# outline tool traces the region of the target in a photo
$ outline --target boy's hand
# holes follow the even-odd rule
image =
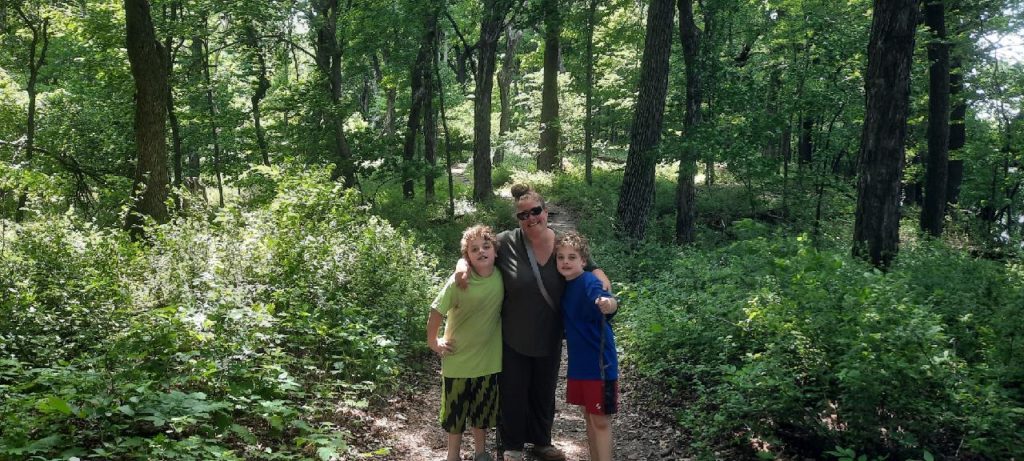
[[[448,341],[443,338],[438,338],[433,341],[430,341],[429,347],[437,354],[441,357],[444,357],[453,353],[454,353],[454,343]]]
[[[606,315],[616,312],[618,305],[618,303],[616,299],[612,297],[599,297],[595,302],[601,312]]]
[[[463,290],[468,289],[469,271],[470,266],[466,260],[461,257],[457,262],[454,275],[455,277],[455,283],[457,287]]]

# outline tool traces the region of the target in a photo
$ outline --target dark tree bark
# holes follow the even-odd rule
[[[168,31],[164,41],[164,47],[167,54],[166,63],[168,79],[167,94],[167,103],[168,119],[170,123],[172,145],[173,187],[181,187],[184,182],[183,164],[184,160],[181,131],[181,126],[175,110],[172,79],[173,75],[173,68],[176,57],[176,49],[174,45],[174,35]],[[176,2],[172,2],[165,6],[165,19],[173,25],[177,22],[180,5]],[[176,198],[176,206],[180,209],[183,204]],[[179,44],[183,43],[183,39]]]
[[[370,120],[369,115],[370,103],[373,97],[374,91],[373,85],[372,72],[367,71],[363,78],[363,83],[359,98],[359,108],[365,120]]]
[[[438,12],[433,12],[427,19],[427,38],[424,43],[428,46],[428,55],[423,67],[423,85],[425,92],[422,103],[424,146],[424,159],[428,165],[424,177],[424,194],[426,202],[432,201],[435,196],[435,184],[437,160],[437,134],[436,111],[433,102],[434,80],[433,76],[434,72],[433,66],[434,58],[437,54],[437,26]]]
[[[422,100],[425,96],[425,90],[422,83],[421,61],[425,51],[421,48],[419,56],[412,68],[411,77],[411,99],[410,110],[407,122],[407,129],[403,146],[403,166],[402,170],[403,186],[403,198],[410,199],[414,197],[414,182],[413,167],[417,142],[417,135],[420,131]]]
[[[444,14],[448,20],[459,41],[452,44],[452,48],[455,52],[455,62],[452,68],[456,75],[456,81],[459,82],[465,93],[465,88],[469,75],[470,69],[476,69],[472,61],[472,56],[480,43],[470,44],[462,33],[457,23],[451,15],[446,11]],[[505,2],[507,0],[489,0],[485,2],[483,15],[485,21],[490,11],[499,3]],[[451,60],[447,62],[452,66]],[[507,9],[509,5],[502,7]],[[502,21],[499,19],[498,24]]]
[[[147,0],[125,0],[127,52],[136,90],[134,127],[137,156],[130,206],[125,221],[125,227],[136,239],[142,236],[143,216],[149,216],[159,223],[165,223],[169,218],[165,202],[168,196],[168,185],[169,181],[167,165],[166,127],[168,80],[165,60],[167,55],[156,38],[150,12],[150,6]]]
[[[812,163],[813,159],[814,146],[812,137],[814,126],[814,119],[809,116],[805,115],[801,117],[799,142],[798,147],[799,163],[801,168]]]
[[[207,108],[209,115],[209,126],[213,150],[213,160],[218,192],[218,205],[224,207],[223,168],[223,161],[219,137],[219,131],[216,102],[214,98],[212,80],[211,82],[208,42],[206,37],[193,37],[193,49],[202,64],[201,68],[204,85]],[[201,23],[206,25],[206,19],[202,19]]]
[[[445,94],[444,82],[440,74],[440,66],[438,52],[432,54],[432,58],[433,68],[439,105],[441,125],[443,129],[445,137],[445,157],[448,186],[448,191],[449,203],[448,214],[450,219],[454,220],[455,215],[454,192],[454,181],[452,169],[450,134],[447,123],[444,93]],[[436,40],[434,44],[435,49],[439,48],[439,40]]]
[[[779,99],[778,95],[782,86],[781,73],[781,69],[777,66],[773,66],[769,72],[767,90],[764,97],[765,107],[765,113],[768,119],[773,121],[773,127],[778,116]],[[770,159],[775,159],[780,157],[782,141],[770,136],[766,144],[763,148],[763,152],[764,156]]]
[[[267,75],[267,65],[263,52],[260,39],[254,24],[250,24],[245,28],[246,38],[246,44],[255,56],[258,74],[253,89],[253,94],[250,98],[257,144],[261,160],[264,165],[270,166],[269,150],[261,120],[261,102],[265,97],[271,85]]]
[[[537,161],[537,167],[539,171],[551,171],[559,168],[559,146],[560,130],[558,90],[559,56],[561,23],[558,0],[544,0],[542,6],[544,13],[545,29],[542,104],[540,119],[540,136],[539,147],[540,151]]]
[[[491,129],[492,92],[496,62],[496,50],[504,19],[510,8],[510,0],[485,0],[481,25],[480,38],[476,46],[478,53],[474,107],[474,190],[473,197],[475,202],[482,202],[490,199],[493,191],[490,141]]]
[[[183,168],[184,158],[181,131],[181,126],[174,107],[173,91],[168,84],[167,106],[168,104],[168,118],[170,123],[172,146],[172,160],[174,177],[173,184],[176,187],[180,187],[184,181],[183,174],[184,176]],[[171,70],[169,67],[168,71],[170,75]],[[170,57],[169,61],[174,59]]]
[[[500,106],[499,129],[499,138],[504,139],[505,135],[510,132],[512,127],[511,93],[513,80],[518,72],[518,60],[516,56],[518,45],[523,35],[522,31],[515,29],[509,24],[505,29],[506,45],[501,68],[498,72],[499,100]],[[495,150],[494,161],[495,165],[501,164],[504,157],[504,147],[500,146]]]
[[[701,122],[702,87],[700,55],[701,51],[702,33],[694,21],[693,0],[678,0],[677,5],[680,27],[680,38],[684,56],[686,80],[686,108],[684,122],[684,136],[690,137],[694,136]],[[682,152],[678,171],[676,195],[676,227],[675,240],[681,244],[688,244],[694,242],[696,214],[694,176],[697,170],[697,155],[695,142],[687,142]]]
[[[36,17],[30,17],[19,5],[15,5],[15,11],[30,30],[32,37],[29,47],[28,65],[29,63],[29,77],[26,89],[29,97],[26,124],[26,139],[25,144],[26,162],[30,164],[33,158],[35,149],[36,115],[37,109],[37,84],[40,70],[45,63],[49,40],[48,28],[49,24],[48,18],[40,19]],[[25,207],[27,203],[27,193],[23,191],[19,194],[14,215],[15,222],[20,222],[24,220]]]
[[[951,58],[950,71],[950,101],[949,150],[950,154],[964,147],[966,140],[965,122],[967,107],[966,100],[963,96],[963,76],[959,58]],[[948,161],[946,198],[947,204],[957,203],[961,184],[963,179],[963,160],[958,159]]]
[[[417,56],[411,68],[410,77],[411,90],[410,94],[411,100],[405,140],[403,150],[403,197],[410,200],[414,195],[414,164],[417,141],[417,136],[420,130],[423,116],[422,111],[424,107],[423,101],[430,98],[429,89],[424,84],[425,77],[429,78],[434,25],[437,21],[428,18],[426,23],[427,29],[422,38]]]
[[[384,135],[389,138],[395,136],[395,115],[397,95],[397,86],[393,83],[388,83],[384,88],[386,103],[383,125]],[[376,75],[382,80],[377,85],[383,85],[383,73],[381,69],[381,61],[388,62],[389,54],[385,52],[380,58],[377,54],[373,54],[373,64]]]
[[[853,241],[853,254],[867,258],[877,267],[887,267],[898,252],[900,211],[899,206],[900,183],[904,164],[906,125],[909,102],[910,72],[912,63],[917,15],[917,0],[875,0],[871,32],[868,50],[868,66],[865,78],[866,108],[858,164],[858,194]]]
[[[928,157],[926,162],[924,199],[920,219],[921,228],[933,236],[941,236],[946,206],[946,198],[948,175],[949,145],[949,115],[950,71],[949,46],[946,41],[945,8],[945,0],[928,0],[925,9],[925,23],[931,31],[932,35],[927,46],[929,63],[929,113],[927,133],[928,143]]]
[[[384,123],[385,136],[391,137],[395,135],[395,118],[397,94],[397,88],[393,86],[389,86],[386,90],[386,111]]]
[[[337,23],[340,12],[339,0],[314,0],[316,32],[316,64],[324,76],[323,84],[330,97],[331,106],[322,117],[329,128],[331,137],[329,144],[335,158],[336,167],[332,173],[332,180],[342,179],[345,187],[355,186],[355,169],[344,129],[344,118],[341,113],[342,81],[341,69],[342,51],[337,34]]]
[[[627,236],[639,240],[644,238],[649,213],[653,202],[655,170],[663,126],[663,117],[667,92],[673,18],[673,0],[652,0],[648,8],[645,44],[640,71],[640,83],[625,170],[617,211],[621,229]]]
[[[183,155],[186,159],[183,172],[184,178],[184,185],[189,192],[189,198],[197,198],[201,197],[204,203],[208,202],[205,185],[203,183],[201,175],[201,158],[198,145],[206,145],[206,141],[202,141],[196,145],[190,146],[182,145]],[[198,40],[193,36],[190,48],[190,53],[185,86],[200,87],[204,84],[204,61],[201,47],[197,48]],[[186,105],[198,111],[205,103],[204,98],[192,91],[187,99]]]
[[[963,76],[961,63],[959,58],[953,58],[950,63],[949,85],[950,93],[950,101],[951,107],[949,121],[949,151],[955,151],[964,147],[966,141],[965,122],[967,107],[966,99],[962,96],[963,90]]]
[[[593,184],[592,170],[593,166],[593,148],[594,128],[593,105],[594,65],[594,43],[593,30],[596,26],[596,12],[599,0],[590,0],[587,11],[586,48],[585,102],[585,122],[584,126],[585,136],[584,150],[585,164],[585,179],[588,186]]]

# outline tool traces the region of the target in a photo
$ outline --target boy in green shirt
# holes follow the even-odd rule
[[[453,274],[432,304],[427,325],[427,342],[429,347],[441,357],[443,382],[440,422],[449,435],[447,461],[459,461],[462,434],[468,425],[472,430],[475,452],[474,461],[493,461],[486,449],[487,429],[496,426],[498,414],[498,398],[497,375],[501,370],[502,357],[501,310],[504,290],[502,278],[495,270],[496,237],[488,226],[478,225],[466,229],[461,240],[462,257],[472,266],[468,289],[462,290],[455,287]],[[443,337],[437,337],[443,315],[448,317]]]

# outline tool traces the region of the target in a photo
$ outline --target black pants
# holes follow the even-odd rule
[[[500,444],[504,450],[522,450],[524,443],[531,443],[538,447],[551,446],[551,432],[555,409],[555,394],[561,357],[561,345],[553,355],[541,357],[531,357],[516,352],[506,344],[503,348],[503,368],[499,378],[499,387],[501,406],[501,415],[499,420]]]

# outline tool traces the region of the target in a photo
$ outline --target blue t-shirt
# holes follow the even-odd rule
[[[611,295],[603,289],[600,280],[590,272],[585,271],[577,278],[567,281],[561,303],[568,350],[568,368],[567,375],[569,379],[592,380],[602,380],[600,354],[603,352],[604,380],[618,380],[618,369],[614,336],[610,326],[595,302],[598,297]]]

